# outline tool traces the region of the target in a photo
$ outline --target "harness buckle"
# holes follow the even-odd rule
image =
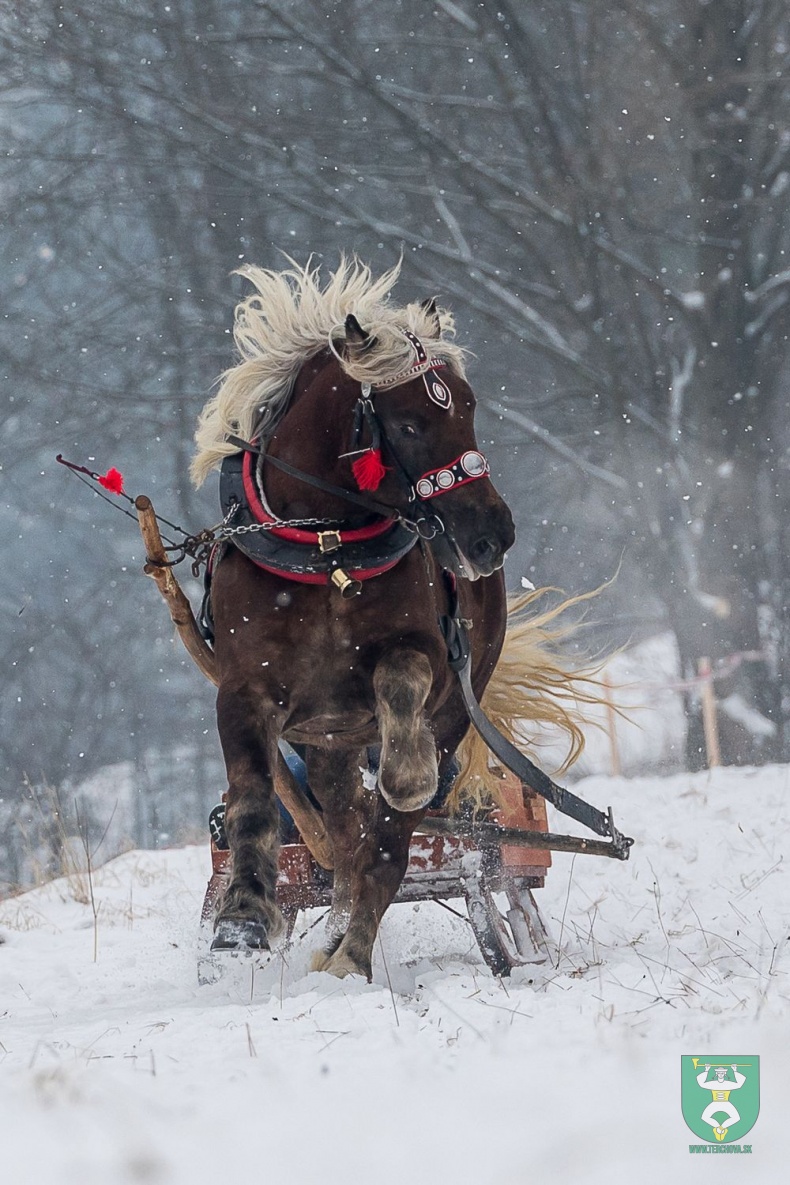
[[[335,530],[321,531],[317,532],[320,552],[324,554],[338,550],[342,545],[342,540],[340,532]]]
[[[420,538],[426,541],[431,541],[439,535],[444,534],[445,528],[443,521],[436,515],[431,515],[416,520],[415,525],[416,532]]]

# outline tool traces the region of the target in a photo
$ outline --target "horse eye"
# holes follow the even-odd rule
[[[417,435],[417,431],[413,425],[407,423],[400,426],[400,431],[402,435],[409,437],[414,437]]]

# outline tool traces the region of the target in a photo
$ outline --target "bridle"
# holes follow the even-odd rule
[[[447,360],[439,355],[429,355],[420,339],[408,329],[399,330],[414,350],[415,362],[404,370],[375,384],[361,383],[361,392],[354,409],[351,449],[344,456],[362,455],[369,452],[380,453],[382,440],[386,442],[389,454],[408,490],[410,510],[421,510],[422,514],[410,515],[417,522],[433,521],[436,525],[429,535],[419,532],[423,537],[431,538],[445,531],[443,520],[431,509],[426,509],[423,504],[462,485],[489,476],[490,469],[487,459],[479,450],[468,450],[452,461],[413,478],[399,456],[376,411],[373,398],[375,393],[401,386],[421,375],[429,400],[448,412],[452,405],[452,393],[437,371],[447,367]],[[365,425],[371,441],[366,447],[360,447]],[[335,347],[330,333],[330,350],[343,362]]]
[[[351,450],[341,456],[366,458],[351,464],[360,491],[339,486],[306,472],[267,451],[265,439],[247,441],[230,434],[225,439],[240,451],[224,460],[220,488],[222,506],[226,516],[221,537],[233,542],[260,566],[306,583],[335,583],[345,597],[352,595],[361,587],[359,582],[388,570],[420,539],[445,552],[442,566],[453,563],[448,551],[464,561],[441,516],[433,509],[433,499],[461,485],[488,476],[489,465],[483,454],[471,449],[446,464],[413,477],[389,439],[374,405],[374,392],[396,387],[422,375],[428,398],[446,411],[452,406],[452,392],[437,371],[448,365],[443,357],[429,356],[419,339],[408,330],[401,330],[415,352],[415,364],[375,385],[360,382],[360,393],[354,406]],[[263,488],[263,473],[267,464],[316,489],[357,506],[375,516],[376,521],[360,528],[324,519],[282,520],[268,508]],[[387,470],[381,461],[381,442],[387,443],[387,455],[409,495],[405,511],[370,496]],[[360,481],[362,471],[374,481]],[[361,445],[366,429],[370,443]]]
[[[428,398],[444,410],[452,407],[452,393],[437,371],[447,366],[446,358],[438,355],[429,355],[420,339],[408,329],[399,330],[412,346],[416,360],[410,367],[376,383],[360,382],[360,393],[354,407],[351,446],[343,457],[359,457],[368,453],[380,453],[382,441],[386,442],[388,451],[409,494],[408,512],[404,512],[369,496],[367,492],[356,492],[323,480],[269,454],[261,440],[249,442],[230,434],[225,439],[243,450],[259,455],[259,472],[268,464],[312,487],[362,507],[370,512],[393,521],[397,520],[424,539],[430,540],[445,532],[444,522],[427,502],[462,485],[489,476],[490,469],[486,456],[477,450],[468,450],[447,464],[427,471],[414,479],[387,434],[374,405],[374,393],[394,388],[422,375]],[[334,345],[333,330],[329,336],[330,351],[342,364],[344,360]],[[362,438],[366,426],[371,443],[362,446]]]

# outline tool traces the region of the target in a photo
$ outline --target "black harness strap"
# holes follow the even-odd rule
[[[398,510],[375,500],[325,481],[265,452],[259,445],[253,444],[233,435],[226,435],[225,439],[239,449],[261,457],[264,463],[273,465],[283,472],[327,493],[360,506],[372,513],[386,518],[401,517]]]
[[[274,457],[266,453],[261,454],[264,463],[272,465],[290,476],[295,477],[316,488],[352,503],[363,507],[372,513],[388,518],[396,517],[402,517],[397,509],[379,502],[375,500],[325,481],[312,475],[307,474],[279,458]]]
[[[432,539],[444,532],[443,522],[420,498],[412,497],[409,504],[409,514],[405,514],[396,508],[379,502],[371,498],[325,481],[265,452],[263,448],[230,434],[224,438],[239,449],[260,457],[263,464],[271,464],[285,473],[313,487],[364,508],[371,513],[387,518],[394,518],[424,539]],[[396,455],[396,461],[401,471],[407,478],[407,486],[411,483]]]
[[[457,594],[453,588],[450,592],[450,613],[440,616],[439,622],[448,650],[449,665],[457,673],[466,710],[471,722],[491,750],[507,768],[548,801],[560,812],[574,819],[598,834],[611,838],[611,856],[624,860],[628,858],[633,839],[622,835],[614,825],[611,809],[605,814],[557,784],[513,745],[495,726],[484,713],[474,693],[471,682],[471,651],[467,629],[458,615]]]

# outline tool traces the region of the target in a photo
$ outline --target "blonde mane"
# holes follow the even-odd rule
[[[342,259],[324,287],[320,283],[320,269],[297,265],[280,272],[247,265],[238,270],[257,290],[236,306],[233,337],[241,360],[221,376],[219,389],[202,410],[195,438],[197,450],[191,466],[192,479],[199,487],[224,458],[237,450],[225,437],[231,433],[247,440],[272,428],[285,410],[297,376],[304,363],[327,347],[331,335],[342,339],[344,318],[351,312],[377,343],[354,361],[341,361],[344,371],[356,381],[374,384],[399,374],[414,362],[413,349],[400,330],[408,329],[419,337],[430,352],[439,352],[458,375],[464,377],[464,351],[452,339],[455,331],[452,313],[438,309],[438,320],[418,302],[399,307],[389,302],[390,293],[400,274],[400,263],[374,280],[371,270],[355,257]]]

